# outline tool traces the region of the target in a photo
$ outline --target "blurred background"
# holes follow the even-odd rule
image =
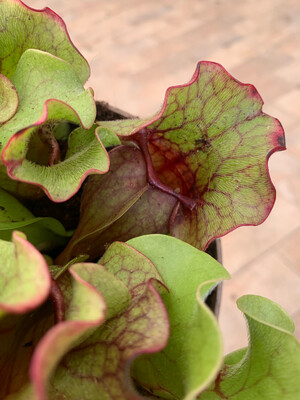
[[[232,277],[231,281],[225,282],[221,307],[220,322],[224,337],[226,353],[247,345],[247,329],[242,315],[234,303],[239,296],[250,293],[266,296],[282,305],[293,318],[296,326],[296,335],[300,339],[300,115],[300,4],[299,0],[134,0],[25,0],[26,4],[39,9],[48,6],[61,16],[67,24],[71,39],[91,65],[91,77],[88,83],[94,90],[96,99],[107,101],[112,105],[138,116],[148,116],[159,110],[164,98],[165,90],[172,85],[186,83],[191,77],[199,60],[208,60],[221,63],[234,77],[243,82],[254,84],[265,102],[264,111],[280,120],[286,132],[288,150],[272,156],[269,163],[272,180],[277,189],[277,201],[267,221],[258,227],[242,227],[222,238],[223,262]]]

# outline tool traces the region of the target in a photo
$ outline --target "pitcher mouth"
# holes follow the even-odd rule
[[[36,128],[32,133],[29,139],[27,147],[26,158],[27,160],[39,165],[51,166],[63,161],[64,161],[68,148],[68,138],[72,131],[79,127],[79,125],[63,120],[61,121],[49,120],[44,123],[36,127]]]

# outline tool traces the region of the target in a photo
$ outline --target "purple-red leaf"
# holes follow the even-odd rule
[[[106,244],[117,240],[126,241],[133,237],[144,234],[168,232],[170,216],[176,201],[173,197],[147,184],[147,176],[146,167],[142,152],[138,148],[131,146],[119,146],[109,152],[111,165],[109,172],[103,176],[95,175],[90,177],[84,188],[81,205],[79,225],[67,247],[57,259],[57,263],[63,265],[73,257],[80,254],[89,254],[90,259],[95,259],[103,254]]]

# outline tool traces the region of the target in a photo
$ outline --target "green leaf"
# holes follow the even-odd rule
[[[251,295],[246,295],[237,300],[238,308],[245,314],[249,330],[249,347],[226,357],[225,363],[214,385],[198,398],[202,400],[216,400],[220,399],[237,400],[259,399],[264,400],[295,400],[300,398],[300,344],[293,335],[294,327],[292,320],[279,305],[263,297]]]
[[[1,139],[0,148],[3,163],[7,168],[7,174],[14,180],[24,182],[18,186],[7,177],[3,165],[0,166],[1,186],[12,193],[17,193],[26,198],[37,199],[40,192],[31,188],[33,184],[43,188],[50,198],[56,201],[65,201],[78,190],[83,180],[89,173],[105,173],[108,168],[108,156],[99,144],[97,134],[93,133],[93,139],[88,140],[86,151],[92,150],[93,154],[98,153],[96,159],[91,159],[87,166],[82,162],[82,157],[64,164],[60,156],[65,154],[66,144],[60,149],[56,134],[59,130],[57,125],[75,124],[90,129],[95,119],[96,111],[91,89],[85,90],[82,86],[89,76],[89,67],[86,61],[72,44],[63,21],[54,12],[47,8],[39,11],[26,6],[21,1],[3,0],[0,4],[0,73],[1,78],[0,91],[2,95],[0,106],[0,124],[5,122],[0,128]],[[60,183],[57,193],[53,189],[53,180]],[[74,164],[79,165],[73,178],[71,169]],[[63,164],[58,168],[48,168],[58,164]],[[62,184],[60,174],[65,175]]]
[[[13,232],[13,243],[0,240],[0,251],[2,260],[0,270],[0,317],[3,317],[6,313],[22,314],[34,309],[44,302],[48,296],[50,291],[50,276],[47,265],[43,257],[26,239],[25,235],[19,232]]]
[[[19,104],[18,111],[13,118],[1,127],[1,135],[3,138],[3,145],[5,145],[12,135],[17,132],[33,125],[37,126],[43,124],[47,119],[65,119],[76,124],[82,123],[83,127],[90,128],[94,121],[95,115],[95,105],[90,91],[84,89],[76,74],[67,62],[48,53],[37,50],[30,49],[25,52],[20,59],[12,81],[15,86],[19,96]]]
[[[64,22],[58,15],[48,8],[41,10],[35,10],[27,6],[19,0],[2,0],[0,3],[0,40],[1,44],[0,53],[0,72],[7,77],[11,79],[17,67],[19,60],[24,52],[28,49],[38,49],[52,54],[68,62],[72,67],[78,76],[82,84],[88,79],[90,71],[86,61],[74,46],[70,39]]]
[[[11,195],[0,188],[0,239],[10,241],[14,230],[18,230],[22,232],[26,235],[28,241],[30,242],[41,251],[45,251],[51,249],[56,246],[65,244],[67,240],[67,237],[71,236],[72,232],[67,232],[61,223],[56,219],[48,217],[36,217],[21,203]]]
[[[167,90],[162,110],[150,119],[100,122],[100,126],[116,132],[122,139],[136,142],[143,151],[147,165],[148,180],[151,185],[177,198],[181,204],[171,222],[170,233],[200,249],[205,249],[211,240],[221,236],[241,225],[258,225],[266,219],[272,208],[275,200],[275,190],[269,176],[267,161],[273,152],[285,149],[283,129],[279,121],[262,112],[263,101],[253,86],[241,83],[235,79],[219,64],[204,61],[199,63],[191,81],[186,84],[172,87]]]
[[[17,92],[14,86],[10,80],[6,77],[0,73],[0,124],[4,123],[12,117],[15,113],[17,109],[19,101]]]
[[[230,277],[225,269],[209,255],[177,239],[162,235],[149,235],[130,240],[128,243],[150,259],[157,268],[169,290],[161,295],[168,312],[170,323],[170,336],[167,346],[159,353],[148,356],[144,355],[135,361],[133,367],[133,375],[140,385],[150,392],[167,399],[193,399],[215,378],[222,363],[223,355],[221,334],[215,318],[203,301],[213,287],[220,281]]]
[[[0,131],[5,147],[2,153],[2,161],[6,166],[10,177],[42,187],[51,199],[58,202],[66,200],[76,192],[87,175],[93,173],[103,173],[107,171],[109,166],[108,156],[92,125],[95,117],[95,106],[94,101],[89,90],[85,91],[73,70],[68,63],[49,54],[34,50],[27,50],[20,60],[13,81],[18,91],[20,102],[17,114],[1,127]],[[81,125],[89,130],[80,129],[73,131],[69,138],[68,150],[64,160],[60,161],[59,146],[52,132],[56,124],[65,121]],[[42,151],[35,150],[33,140],[37,135],[42,142],[46,140],[47,146],[42,147]],[[39,156],[50,150],[48,165]]]
[[[126,285],[133,298],[144,291],[146,285],[151,279],[155,279],[161,282],[162,277],[153,263],[149,259],[132,247],[125,243],[119,242],[114,242],[107,250],[104,255],[99,261],[98,263],[104,266]]]

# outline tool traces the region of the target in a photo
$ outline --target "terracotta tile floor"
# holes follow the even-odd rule
[[[47,5],[63,17],[68,26],[71,37],[92,66],[92,75],[89,83],[95,90],[96,97],[136,115],[145,116],[157,111],[163,100],[165,90],[168,86],[189,81],[198,60],[211,60],[221,63],[240,81],[253,83],[265,101],[264,111],[280,119],[286,131],[288,151],[271,156],[270,172],[278,193],[276,205],[267,221],[259,227],[244,227],[233,232],[222,240],[225,266],[232,274],[232,280],[225,283],[220,321],[225,339],[225,350],[230,351],[246,344],[247,338],[245,324],[242,316],[235,306],[237,296],[248,293],[263,294],[280,303],[294,318],[297,334],[300,340],[300,130],[300,49],[299,45],[300,29],[300,2],[296,0],[255,0],[240,2],[233,0],[163,0],[158,1],[136,0],[74,0],[70,1],[52,0],[26,0],[32,7],[41,8]]]

